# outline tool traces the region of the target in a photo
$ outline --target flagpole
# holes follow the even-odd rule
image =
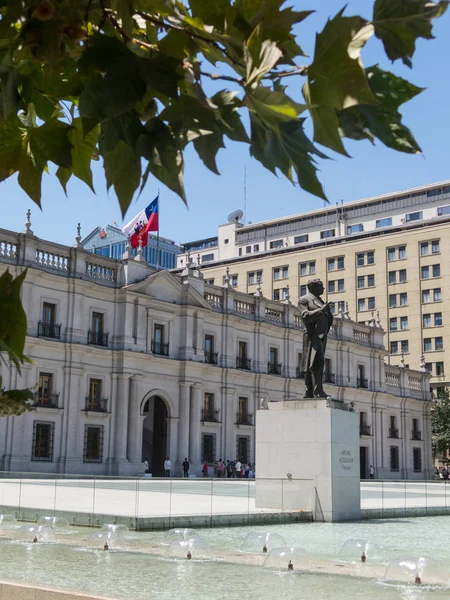
[[[160,204],[159,199],[160,191],[158,188],[158,222],[157,237],[156,258],[156,270],[159,270],[160,256],[160,241],[159,237],[160,223]]]

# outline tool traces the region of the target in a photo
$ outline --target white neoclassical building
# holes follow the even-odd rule
[[[33,386],[36,391],[35,410],[21,416],[0,418],[0,470],[111,475],[136,475],[144,473],[144,460],[154,476],[162,475],[164,457],[169,456],[172,462],[172,474],[179,475],[184,458],[191,461],[191,473],[200,474],[202,461],[237,459],[254,462],[255,414],[262,399],[277,402],[302,398],[305,388],[299,372],[303,332],[297,309],[287,300],[281,303],[265,299],[259,292],[252,296],[235,291],[226,281],[225,287],[206,285],[200,273],[190,263],[180,275],[149,268],[140,252],[135,259],[127,250],[120,261],[91,254],[77,245],[69,247],[35,238],[28,225],[25,233],[20,234],[0,229],[0,273],[7,269],[16,274],[29,267],[23,290],[23,302],[28,318],[27,353],[35,363],[24,366],[21,376],[2,367],[3,384],[10,388]],[[374,466],[377,478],[424,479],[430,477],[431,458],[429,373],[385,365],[384,331],[374,318],[370,326],[357,324],[343,312],[335,320],[327,348],[326,389],[335,399],[353,402],[360,415],[361,475],[367,477],[370,464]]]

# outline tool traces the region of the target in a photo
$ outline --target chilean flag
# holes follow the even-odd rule
[[[142,247],[146,246],[148,242],[148,233],[152,231],[158,231],[159,229],[158,215],[159,209],[158,205],[159,201],[159,194],[152,202],[126,225],[121,231],[128,237],[129,235],[132,248],[137,248],[139,245],[139,239],[142,239]]]

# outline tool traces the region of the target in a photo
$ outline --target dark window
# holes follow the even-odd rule
[[[307,292],[307,286],[305,285],[301,285],[300,288],[300,296],[304,296]]]
[[[101,398],[102,380],[98,379],[90,379],[89,382],[89,398],[93,400],[98,400]]]
[[[368,310],[374,310],[376,308],[375,303],[375,297],[369,297],[368,300]]]
[[[335,229],[331,229],[329,230],[325,230],[320,232],[320,235],[321,239],[325,239],[335,237]]]
[[[296,236],[294,238],[294,244],[307,243],[309,239],[308,233],[304,235]]]
[[[53,459],[54,423],[34,421],[33,431],[32,452],[32,460],[36,461],[51,462]]]
[[[274,240],[276,241],[271,241],[269,245],[270,249],[274,249],[276,248],[283,247],[283,240]]]
[[[367,264],[374,264],[374,251],[370,251],[368,252],[367,253]]]
[[[396,446],[391,446],[390,449],[390,470],[393,471],[399,471],[399,448]]]
[[[356,255],[357,261],[357,266],[364,266],[365,262],[365,257],[364,253],[360,253]]]
[[[421,211],[416,212],[407,214],[406,215],[406,222],[416,221],[417,220],[421,220],[423,217],[423,212]]]
[[[212,254],[208,254],[202,255],[202,263],[212,261],[214,260],[214,253],[210,253]]]
[[[450,205],[446,206],[438,207],[438,208],[437,212],[438,216],[442,216],[450,214]]]
[[[249,462],[249,458],[250,438],[247,436],[237,436],[237,458],[240,462],[245,464]]]
[[[397,354],[398,352],[398,342],[396,341],[391,341],[390,344],[390,353],[393,354]]]
[[[205,352],[209,354],[214,352],[214,336],[212,335],[206,334],[205,337],[205,346],[204,348]]]
[[[438,264],[432,266],[433,277],[440,277],[441,274],[440,265]]]
[[[407,273],[406,269],[401,269],[403,270],[399,270],[399,282],[402,283],[406,282],[407,280]]]
[[[38,396],[39,400],[44,400],[49,399],[52,393],[53,385],[53,374],[47,373],[39,373],[39,381]]]
[[[439,240],[435,240],[433,241],[432,242],[432,253],[435,254],[440,252],[440,244]]]
[[[400,294],[400,306],[405,306],[408,304],[407,293],[405,292]]]
[[[44,324],[49,325],[51,326],[55,324],[56,306],[57,305],[45,302],[43,304],[42,321]]]
[[[364,227],[362,223],[359,224],[351,225],[347,227],[347,234],[350,235],[354,233],[364,231]]]
[[[162,353],[161,350],[164,343],[164,325],[159,324],[155,324],[154,327],[154,340],[155,353],[160,354]]]
[[[389,307],[392,308],[397,306],[397,295],[395,294],[390,294],[389,297]]]
[[[243,415],[244,416],[248,414],[248,398],[244,397],[239,397],[239,404],[238,402],[239,410],[239,415]]]
[[[253,252],[259,252],[259,244],[254,244],[253,247]]]
[[[214,412],[214,394],[212,393],[205,393],[204,396],[204,411],[210,413]]]
[[[238,347],[239,357],[239,358],[244,359],[248,358],[247,357],[247,342],[239,341]]]
[[[435,340],[435,350],[443,350],[443,337],[436,337]]]
[[[83,462],[102,462],[103,446],[103,426],[94,426],[86,425],[85,429],[84,445]]]
[[[98,335],[98,337],[102,336],[103,334],[104,322],[104,316],[102,313],[94,312],[92,314],[92,326],[91,328],[94,333]]]
[[[213,463],[215,460],[215,441],[216,437],[215,434],[210,434],[202,433],[202,462],[206,461],[209,463]]]
[[[422,457],[421,448],[413,448],[413,468],[414,472],[421,472],[422,470]]]
[[[376,228],[380,228],[390,226],[392,225],[392,218],[384,218],[382,219],[376,220]]]

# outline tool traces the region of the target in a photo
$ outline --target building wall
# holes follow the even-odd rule
[[[30,267],[23,289],[23,304],[29,319],[26,352],[35,362],[24,367],[21,375],[0,367],[6,389],[38,385],[41,374],[53,375],[53,406],[41,401],[35,411],[20,416],[0,419],[0,469],[18,471],[133,475],[143,472],[143,461],[157,458],[143,454],[143,437],[154,397],[160,398],[168,414],[158,423],[168,427],[164,453],[171,457],[174,473],[179,475],[184,457],[190,458],[193,473],[200,474],[206,435],[214,434],[214,459],[236,459],[238,438],[248,439],[248,461],[254,461],[254,416],[261,400],[282,401],[303,397],[304,385],[296,372],[303,343],[303,331],[297,310],[289,301],[283,304],[243,294],[233,289],[207,285],[196,268],[187,268],[182,275],[151,271],[145,264],[129,257],[121,262],[95,256],[78,248],[69,248],[0,229],[0,273],[8,268],[17,274],[26,266]],[[430,474],[431,462],[429,420],[430,403],[428,374],[386,366],[382,328],[357,324],[345,315],[338,316],[327,346],[328,369],[335,383],[325,385],[329,393],[338,400],[354,402],[356,411],[366,413],[365,426],[361,433],[361,445],[368,448],[367,465],[374,465],[378,477],[426,479]],[[52,423],[52,452],[42,460],[36,460],[36,431],[39,423]],[[86,456],[86,426],[102,428],[102,451],[97,462]],[[43,302],[54,304],[59,336],[42,335]],[[103,345],[88,342],[93,326],[93,312],[103,314]],[[239,341],[247,342],[250,370],[236,369]],[[214,336],[217,365],[205,363],[205,334]],[[98,406],[87,401],[92,379],[102,382]],[[269,374],[270,348],[277,348],[281,375]],[[206,393],[214,394],[214,419],[204,419]],[[390,446],[399,447],[399,469],[390,469]],[[155,344],[155,325],[164,325],[163,352]],[[413,448],[421,448],[421,469],[414,470],[412,462]],[[389,437],[390,417],[395,417],[399,437]],[[364,388],[356,387],[362,365],[368,382]],[[412,440],[413,418],[416,422],[421,439]],[[247,398],[247,407],[240,411],[238,398]]]

